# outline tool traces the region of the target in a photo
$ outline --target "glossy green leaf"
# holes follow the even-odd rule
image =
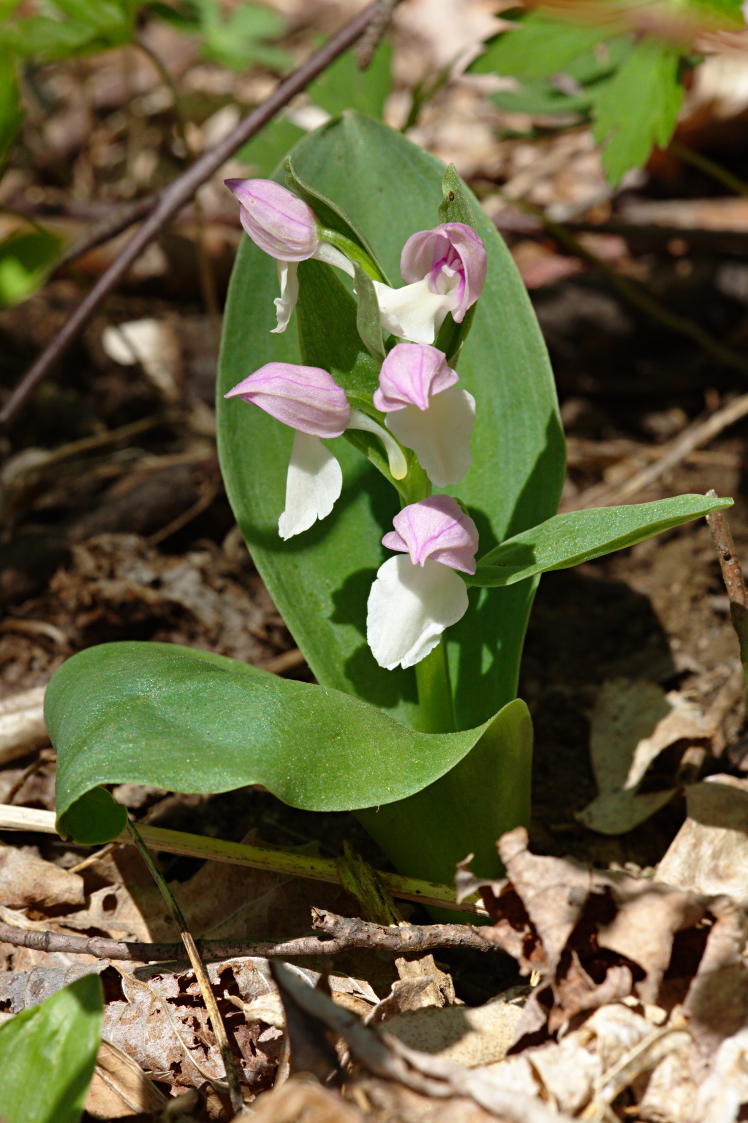
[[[330,444],[344,470],[344,491],[332,515],[299,538],[282,543],[277,534],[292,434],[259,410],[220,396],[243,377],[269,360],[302,361],[302,349],[293,329],[302,326],[304,355],[319,355],[318,365],[346,369],[372,388],[378,374],[355,329],[355,305],[333,271],[315,262],[301,263],[301,300],[295,322],[283,336],[271,335],[277,286],[274,263],[245,238],[236,261],[224,322],[218,407],[219,451],[229,498],[260,573],[320,683],[360,696],[411,723],[417,722],[414,672],[378,669],[365,642],[366,599],[377,568],[387,555],[379,543],[398,507],[395,491],[343,438]],[[556,508],[563,475],[563,445],[552,378],[544,346],[526,292],[503,242],[466,188],[488,255],[488,279],[457,366],[463,384],[478,400],[472,469],[458,488],[449,489],[466,503],[480,530],[482,550],[550,516]],[[294,168],[304,181],[338,206],[371,242],[389,277],[398,278],[401,246],[412,233],[438,224],[444,168],[438,161],[386,127],[351,113],[307,137],[293,152]],[[530,582],[506,591],[471,593],[471,607],[464,620],[446,633],[460,728],[478,725],[515,696],[520,650],[535,586]]]
[[[100,1040],[103,1004],[102,986],[97,974],[85,975],[56,993],[39,1005],[26,1009],[0,1026],[0,1115],[5,1123],[76,1123],[81,1117],[88,1088],[93,1073]]]
[[[571,567],[637,543],[714,511],[731,506],[734,500],[727,498],[711,498],[696,494],[687,494],[648,503],[604,508],[595,508],[556,515],[543,523],[509,539],[480,559],[476,575],[465,578],[468,583],[482,586],[503,587],[546,572]]]
[[[454,767],[486,734],[500,748],[504,723],[520,703],[515,703],[476,729],[450,734],[424,734],[403,725],[379,709],[339,691],[279,677],[217,655],[175,645],[129,642],[91,647],[68,660],[54,675],[46,695],[45,715],[51,739],[58,753],[57,810],[61,832],[82,842],[102,842],[117,836],[123,828],[123,809],[104,793],[99,785],[119,783],[147,784],[183,792],[220,792],[251,784],[262,784],[287,804],[312,810],[340,810],[386,804],[410,796]]]

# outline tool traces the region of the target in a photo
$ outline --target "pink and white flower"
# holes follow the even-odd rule
[[[407,465],[401,449],[393,438],[375,422],[350,406],[345,393],[328,372],[321,368],[271,361],[241,381],[226,394],[226,398],[237,397],[260,408],[295,431],[286,482],[285,507],[278,521],[279,534],[284,540],[303,532],[330,513],[342,490],[342,471],[338,461],[322,442],[322,438],[333,438],[341,435],[348,427],[374,432],[384,443],[392,476],[398,480],[406,475]]]
[[[444,630],[462,618],[468,607],[467,587],[455,570],[471,574],[476,570],[475,556],[478,546],[478,532],[473,520],[465,514],[454,499],[442,495],[427,498],[404,508],[393,520],[394,530],[382,537],[383,545],[400,552],[400,556],[388,559],[379,568],[368,599],[367,622],[367,639],[376,662],[385,669],[407,668],[421,661],[439,642]]]
[[[259,248],[276,260],[281,295],[275,301],[277,322],[273,332],[278,333],[285,331],[298,298],[297,263],[314,258],[335,266],[353,277],[354,269],[349,260],[342,252],[321,239],[319,225],[313,211],[306,202],[281,185],[271,180],[249,178],[245,179],[229,179],[224,181],[240,204],[240,221],[246,233]]]
[[[389,353],[381,366],[378,389],[374,393],[373,401],[376,408],[387,414],[386,425],[401,444],[413,450],[432,483],[439,488],[458,483],[465,475],[471,464],[470,442],[475,418],[475,400],[469,392],[455,385],[458,380],[457,372],[448,366],[444,354],[432,346],[419,343],[399,343]]]
[[[415,233],[406,241],[401,254],[400,267],[405,286],[396,289],[375,281],[374,285],[377,296],[383,328],[397,337],[414,342],[432,344],[448,313],[458,323],[462,322],[467,311],[478,299],[482,291],[486,274],[486,255],[482,240],[468,225],[460,223],[444,223],[432,229]]]

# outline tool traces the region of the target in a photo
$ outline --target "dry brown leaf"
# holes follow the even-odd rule
[[[300,1075],[291,1077],[285,1084],[259,1097],[251,1115],[252,1123],[363,1123],[365,1117],[351,1105],[346,1103],[338,1093],[322,1087],[319,1083],[307,1077]],[[242,1116],[233,1122],[238,1123]]]
[[[726,893],[745,907],[748,903],[748,780],[722,775],[713,775],[703,782],[686,787],[687,817],[657,868],[657,878],[670,884],[708,895]]]
[[[0,900],[9,907],[37,909],[43,911],[64,907],[81,907],[84,903],[84,883],[81,877],[27,851],[0,844]]]
[[[111,1120],[148,1112],[160,1112],[167,1104],[166,1098],[131,1058],[107,1041],[102,1040],[97,1055],[96,1066],[85,1104],[86,1111],[103,1119]]]
[[[667,694],[656,684],[620,678],[605,682],[598,693],[591,718],[590,745],[591,760],[599,795],[575,817],[589,828],[605,834],[623,834],[647,819],[670,800],[677,789],[671,786],[661,791],[639,793],[638,788],[651,764],[664,750],[678,742],[704,741],[709,735],[709,726],[700,708],[675,691]]]

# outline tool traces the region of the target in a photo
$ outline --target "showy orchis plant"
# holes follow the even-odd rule
[[[319,684],[290,681],[209,653],[160,644],[110,644],[81,653],[60,668],[50,687],[46,714],[58,755],[59,829],[81,841],[104,841],[121,831],[125,813],[97,784],[137,782],[185,791],[218,791],[260,783],[285,802],[312,810],[353,810],[403,873],[448,882],[458,861],[472,850],[481,873],[497,872],[495,839],[529,817],[531,730],[528,710],[516,696],[522,640],[539,575],[622,548],[730,502],[693,495],[624,507],[555,514],[563,477],[563,445],[551,373],[534,316],[506,248],[459,178],[393,131],[353,113],[301,141],[286,164],[287,185],[261,180],[230,180],[248,238],[243,238],[227,304],[218,403],[219,454],[229,497],[257,567]]]

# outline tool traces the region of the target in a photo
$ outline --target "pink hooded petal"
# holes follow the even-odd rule
[[[422,566],[429,560],[471,574],[476,570],[475,556],[478,546],[478,533],[474,521],[465,514],[453,498],[443,495],[437,495],[411,504],[398,513],[393,520],[395,531],[385,535],[382,541],[390,549],[408,552],[413,563]]]
[[[273,417],[296,430],[309,435],[328,438],[341,435],[350,421],[350,408],[345,394],[327,371],[320,368],[271,361],[244,379],[225,395],[226,398],[239,397],[244,401],[258,406]]]
[[[454,292],[453,319],[460,323],[466,312],[478,299],[482,291],[486,274],[486,255],[482,239],[468,226],[461,223],[445,223],[431,230],[418,232],[410,237],[404,245],[401,256],[401,275],[408,284],[428,277],[431,290],[435,292]]]
[[[415,406],[420,410],[427,410],[431,397],[453,386],[458,379],[457,373],[448,366],[443,353],[430,345],[417,343],[399,343],[389,352],[381,368],[379,379],[379,388],[374,392],[373,401],[376,408],[385,413],[401,410],[408,406]]]
[[[245,231],[260,249],[278,260],[292,262],[312,258],[319,245],[315,214],[306,203],[286,188],[270,180],[260,179],[229,179],[225,182],[240,204],[240,220]]]

